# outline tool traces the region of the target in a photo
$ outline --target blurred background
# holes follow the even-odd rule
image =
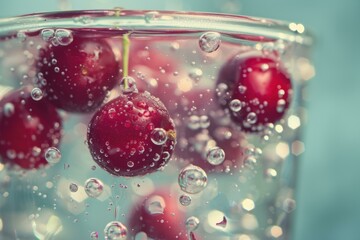
[[[300,173],[295,236],[294,240],[343,239],[348,240],[359,239],[360,233],[359,223],[360,219],[360,188],[356,187],[360,180],[360,126],[360,110],[356,103],[360,103],[360,50],[359,46],[360,38],[360,0],[331,1],[309,0],[274,0],[270,1],[252,0],[199,0],[195,1],[177,0],[166,1],[158,0],[133,0],[129,1],[109,0],[94,0],[90,1],[74,0],[53,0],[43,1],[14,0],[0,2],[0,17],[6,17],[35,12],[75,9],[102,9],[120,7],[131,9],[184,10],[231,13],[271,18],[302,23],[316,35],[316,42],[313,53],[313,58],[316,69],[316,76],[311,82],[309,87],[309,119],[305,136],[306,151],[302,156]]]

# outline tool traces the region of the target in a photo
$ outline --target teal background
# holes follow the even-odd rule
[[[130,9],[161,9],[226,12],[272,18],[303,23],[307,28],[312,30],[316,37],[316,43],[313,54],[313,58],[317,74],[311,82],[309,92],[309,120],[306,130],[305,138],[306,150],[302,157],[298,196],[295,240],[355,240],[360,239],[360,173],[360,112],[358,104],[360,103],[360,4],[359,0],[328,1],[312,0],[232,0],[228,1],[212,0],[176,0],[172,1],[150,0],[94,0],[90,1],[76,0],[71,1],[39,0],[18,0],[6,1],[2,0],[0,4],[0,17],[7,17],[21,14],[45,11],[55,11],[61,8],[84,9],[123,7]],[[67,1],[72,6],[65,6]]]

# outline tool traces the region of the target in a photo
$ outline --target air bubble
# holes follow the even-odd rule
[[[126,240],[127,236],[127,229],[121,222],[115,221],[111,221],[113,222],[108,223],[105,228],[104,230],[105,238],[107,240]]]
[[[199,45],[202,51],[209,53],[216,51],[219,47],[221,43],[221,34],[216,32],[207,32],[200,36],[199,41]]]
[[[286,105],[286,101],[283,99],[279,99],[277,103],[277,105],[276,109],[278,113],[284,112]]]
[[[205,128],[204,129],[209,127],[210,125],[210,120],[208,116],[204,115],[203,115],[199,117],[200,122],[199,123],[201,128]]]
[[[242,85],[241,84],[238,88],[238,90],[240,94],[244,94],[246,92],[247,88],[246,86]]]
[[[159,14],[159,12],[155,11],[151,11],[146,13],[145,12],[144,19],[146,23],[150,23],[152,21],[156,19],[156,18]]]
[[[120,83],[120,89],[123,94],[137,93],[138,91],[136,84],[136,83],[135,79],[129,76],[122,78],[121,82]],[[125,85],[126,81],[127,83],[127,88]]]
[[[256,113],[252,112],[251,112],[247,114],[246,118],[246,122],[250,124],[255,124],[257,121],[257,117]]]
[[[31,96],[33,100],[38,101],[40,101],[43,97],[43,93],[41,89],[39,88],[33,88],[31,92]]]
[[[103,184],[99,179],[93,178],[89,178],[85,183],[85,191],[88,196],[93,198],[97,198],[98,197],[102,194],[103,190]]]
[[[234,112],[239,112],[241,110],[242,106],[242,105],[241,101],[237,99],[234,99],[230,101],[229,105],[230,109]]]
[[[162,128],[155,128],[151,133],[151,141],[156,145],[163,145],[167,140],[167,135],[166,131]]]
[[[71,31],[66,29],[57,29],[55,32],[55,37],[59,45],[66,46],[73,42],[73,36]]]
[[[198,218],[193,216],[192,216],[188,218],[185,223],[186,227],[187,230],[190,231],[195,231],[198,227],[200,222]]]
[[[194,68],[190,70],[189,74],[188,74],[190,78],[196,82],[200,81],[200,80],[203,75],[203,71],[201,69],[197,68]]]
[[[252,169],[254,169],[257,161],[256,158],[255,158],[252,156],[247,156],[249,157],[245,158],[244,162],[244,166],[247,168]]]
[[[207,153],[207,157],[206,157],[208,162],[213,165],[218,165],[222,163],[225,159],[225,153],[223,149],[218,147],[212,147],[214,148],[210,148]]]
[[[77,192],[78,190],[78,185],[74,183],[71,183],[69,186],[70,191],[73,192]]]
[[[43,40],[48,42],[52,40],[54,36],[55,32],[53,29],[43,29],[41,32],[41,36]]]
[[[5,116],[8,117],[12,116],[14,114],[15,110],[14,105],[11,103],[6,103],[4,106],[3,111]]]
[[[190,196],[186,195],[181,195],[179,198],[179,200],[180,204],[184,206],[188,206],[190,205],[192,200]]]
[[[200,128],[200,117],[196,115],[193,115],[189,117],[188,120],[187,125],[190,129],[195,130]]]
[[[130,168],[134,167],[134,162],[132,161],[128,161],[127,164],[128,167]]]
[[[57,163],[59,162],[61,158],[61,154],[60,150],[55,147],[51,147],[47,149],[45,153],[45,159],[50,163]]]
[[[148,200],[147,199],[144,205],[145,209],[150,215],[154,215],[163,214],[166,206],[164,198],[158,195],[153,195],[155,196],[151,196]]]
[[[90,237],[91,240],[97,240],[99,236],[98,232],[94,231],[95,232],[91,232]]]
[[[207,175],[205,171],[201,168],[197,166],[191,165],[189,165],[180,171],[180,173],[178,177],[178,182],[181,189],[185,192],[192,194],[198,193],[205,189],[207,185]]]
[[[25,41],[27,37],[25,33],[20,31],[20,32],[17,33],[17,39],[22,42],[24,42]]]

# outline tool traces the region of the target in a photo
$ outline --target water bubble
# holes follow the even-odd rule
[[[199,117],[200,122],[199,123],[201,128],[208,128],[210,125],[210,120],[208,116],[204,115],[203,115]]]
[[[191,165],[189,165],[180,171],[180,173],[178,177],[178,182],[180,187],[183,191],[191,194],[198,193],[205,189],[207,185],[207,175],[205,171],[201,168],[197,166]]]
[[[97,198],[98,197],[102,194],[103,190],[103,184],[99,179],[93,178],[89,178],[85,183],[85,191],[88,196],[93,198]]]
[[[249,156],[247,157],[246,157],[244,161],[244,165],[245,167],[250,169],[254,169],[257,161],[256,158],[252,157],[254,156]]]
[[[197,68],[194,68],[190,70],[189,74],[188,74],[190,78],[196,82],[198,82],[201,78],[203,74],[203,71],[201,69]]]
[[[216,51],[219,47],[221,43],[221,34],[216,32],[207,32],[200,36],[199,41],[199,45],[202,51],[209,53]]]
[[[239,112],[241,110],[242,106],[242,105],[241,101],[237,99],[234,99],[230,101],[229,105],[230,109],[234,112]]]
[[[287,212],[288,213],[289,213],[295,210],[296,206],[296,201],[294,199],[290,198],[286,198],[283,202],[283,207],[282,205],[283,210]]]
[[[55,32],[53,29],[43,29],[41,32],[41,36],[43,40],[48,42],[52,40],[54,36]]]
[[[123,94],[136,93],[138,92],[135,79],[129,76],[122,78],[120,84],[120,89]]]
[[[61,158],[61,154],[60,150],[55,147],[51,147],[47,149],[45,153],[45,159],[50,163],[57,163],[59,162]]]
[[[279,99],[277,103],[277,105],[276,109],[278,113],[280,113],[284,111],[286,106],[286,101],[283,99]]]
[[[187,125],[190,129],[195,130],[200,128],[200,117],[196,115],[193,115],[189,117],[187,123]]]
[[[195,231],[197,229],[200,222],[198,218],[194,216],[192,216],[188,218],[185,223],[186,227],[187,230],[190,231]]]
[[[151,133],[151,141],[156,145],[163,145],[167,140],[167,135],[166,131],[162,128],[155,128]]]
[[[91,232],[90,237],[91,240],[97,240],[99,236],[98,232],[94,231],[95,232]]]
[[[165,209],[166,205],[164,198],[158,195],[153,195],[155,196],[152,196],[148,199],[147,199],[144,205],[146,211],[151,215],[163,214]]]
[[[69,187],[70,191],[73,192],[77,192],[78,190],[78,185],[74,183],[71,183]]]
[[[127,229],[121,222],[115,221],[111,221],[113,222],[108,223],[105,228],[104,230],[105,238],[107,240],[126,240],[127,236]]]
[[[186,195],[181,195],[179,198],[179,200],[180,204],[184,206],[188,206],[190,205],[192,200],[190,196]]]
[[[238,88],[238,90],[240,94],[244,94],[246,92],[247,88],[246,86],[242,85],[241,84]]]
[[[33,100],[38,101],[40,101],[43,97],[43,93],[41,89],[39,88],[33,88],[31,92],[31,96]]]
[[[128,161],[127,164],[128,167],[131,168],[134,166],[134,162],[132,161]]]
[[[225,153],[223,149],[219,147],[213,147],[208,150],[207,155],[206,157],[208,162],[213,165],[218,165],[222,163],[225,159]]]
[[[276,170],[272,168],[269,168],[264,171],[264,175],[267,180],[272,180],[276,178],[277,176],[277,172]]]
[[[57,29],[55,32],[55,37],[59,45],[66,46],[73,42],[73,36],[71,31],[66,29]]]
[[[150,240],[145,232],[138,232],[137,234],[136,232],[135,239],[133,240]]]
[[[246,122],[250,124],[255,124],[257,121],[257,117],[256,113],[252,112],[251,112],[247,114],[246,118]]]
[[[5,116],[8,117],[12,116],[15,111],[14,105],[11,103],[6,103],[4,106],[3,111]]]

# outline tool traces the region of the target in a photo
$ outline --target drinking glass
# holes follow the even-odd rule
[[[164,240],[185,239],[233,240],[276,239],[290,239],[296,203],[296,183],[299,165],[299,156],[303,153],[302,130],[306,120],[306,83],[315,73],[309,56],[312,39],[302,24],[251,17],[199,12],[135,11],[117,8],[110,10],[57,12],[33,14],[0,20],[0,238],[4,240],[21,239],[160,239]]]

